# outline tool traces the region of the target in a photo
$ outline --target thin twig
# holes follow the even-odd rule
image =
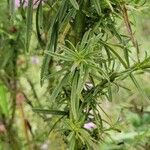
[[[127,9],[125,5],[124,4],[122,8],[123,16],[125,23],[127,29],[133,45],[136,49],[137,51],[137,57],[139,62],[140,62],[139,57],[139,48],[137,40],[135,39],[133,33],[130,22]]]

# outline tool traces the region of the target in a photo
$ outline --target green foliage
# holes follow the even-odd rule
[[[69,0],[58,0],[56,1],[50,0],[37,3],[37,8],[35,8],[33,0],[29,0],[29,4],[26,8],[22,2],[20,7],[14,9],[14,3],[8,0],[8,5],[5,1],[0,2],[0,7],[5,6],[4,10],[0,10],[6,12],[9,7],[9,14],[4,15],[8,17],[0,17],[1,22],[0,31],[0,92],[0,122],[6,128],[4,132],[8,133],[3,136],[11,142],[1,142],[18,149],[23,145],[24,149],[38,149],[39,145],[53,133],[53,131],[57,131],[65,142],[66,146],[69,150],[81,150],[85,149],[89,150],[108,149],[120,149],[116,143],[122,141],[136,145],[137,141],[132,140],[136,137],[143,139],[147,142],[150,136],[147,134],[145,129],[140,130],[139,135],[132,131],[126,134],[121,134],[117,137],[114,132],[120,132],[120,121],[115,119],[112,121],[107,113],[106,106],[102,105],[105,100],[112,104],[115,103],[114,110],[118,114],[117,106],[120,104],[115,101],[115,94],[121,93],[123,88],[126,95],[131,92],[124,83],[128,81],[136,87],[142,97],[141,108],[138,108],[134,102],[134,113],[138,115],[137,120],[132,118],[130,122],[133,128],[142,126],[146,116],[143,108],[149,101],[145,91],[138,81],[138,74],[148,72],[150,67],[150,58],[146,51],[145,56],[140,51],[140,47],[134,34],[134,28],[132,25],[130,12],[142,9],[145,1],[105,0]],[[40,78],[37,83],[40,82],[41,86],[37,88],[31,75],[34,75],[33,67],[30,63],[30,57],[36,55],[43,60],[40,69]],[[28,109],[33,111],[29,111],[37,120],[37,125],[41,124],[43,129],[32,130],[32,126],[36,128],[26,116],[28,115]],[[24,134],[17,135],[15,128],[18,124],[14,121],[19,115],[23,123]],[[95,125],[89,128],[84,125],[92,122]],[[27,104],[31,107],[24,111]],[[18,139],[22,139],[21,144],[18,144]],[[25,85],[22,85],[22,80],[26,81]],[[116,99],[123,102],[122,97]],[[17,140],[11,135],[16,134]],[[36,78],[39,72],[35,70]],[[39,95],[44,88],[44,94]],[[127,102],[127,109],[131,102]],[[107,138],[109,137],[115,140],[115,142]],[[10,97],[9,101],[7,98],[8,94]],[[135,116],[130,111],[131,115]],[[106,146],[105,142],[109,145]]]

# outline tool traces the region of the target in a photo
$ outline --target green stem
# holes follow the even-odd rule
[[[73,26],[73,39],[72,37],[71,42],[75,45],[82,40],[82,38],[86,30],[85,31],[86,16],[84,12],[85,11],[88,9],[89,4],[89,0],[85,0],[85,1],[82,0],[80,3],[80,7],[78,11],[77,12],[76,17],[75,15],[75,20]]]

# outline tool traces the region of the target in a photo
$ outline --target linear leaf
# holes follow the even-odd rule
[[[93,140],[89,133],[85,130],[84,129],[80,129],[80,133],[82,137],[85,141],[88,146],[89,150],[90,149],[98,150],[99,149],[98,144],[97,146],[94,142],[93,143],[94,139]]]
[[[73,55],[71,56],[76,57],[77,54],[71,49],[63,45],[60,45],[60,48],[64,50],[62,51],[64,51],[69,55]]]
[[[65,69],[62,69],[54,73],[48,75],[43,78],[42,80],[47,79],[54,78],[52,77],[60,76],[60,73],[62,75],[65,71]]]
[[[103,43],[105,42],[100,40],[100,43],[107,47],[118,59],[125,68],[127,68],[127,66],[125,62],[124,61],[116,51],[110,46],[106,43]]]
[[[32,110],[37,113],[49,114],[56,115],[67,115],[68,113],[69,112],[57,110],[41,109],[39,108],[33,108]]]
[[[25,48],[27,52],[29,52],[30,40],[31,40],[32,26],[33,11],[33,0],[29,0],[29,4],[27,8],[27,14],[26,29],[26,35]]]
[[[79,99],[77,91],[78,81],[78,75],[79,77],[78,72],[77,70],[74,75],[71,89],[71,107],[73,116],[76,121],[78,117],[77,118],[78,114],[77,116],[78,112],[79,104]]]
[[[80,73],[78,83],[77,89],[77,93],[81,94],[81,92],[84,87],[84,85],[89,74],[89,69],[85,68],[85,66],[81,65],[80,69]]]
[[[72,44],[74,43],[72,43],[68,40],[65,41],[69,43],[68,44],[72,47],[74,51],[77,51],[76,47]]]
[[[138,90],[139,92],[145,100],[149,100],[149,99],[142,87],[143,86],[140,86],[135,77],[131,74],[130,73],[130,77],[133,82]]]
[[[6,116],[8,116],[8,111],[9,113],[8,108],[8,104],[7,97],[7,93],[5,88],[3,84],[0,84],[0,107],[2,111],[2,113]]]
[[[76,136],[74,131],[69,134],[67,139],[68,139],[69,142],[70,140],[69,145],[69,150],[75,150],[76,143],[76,139],[75,136]]]
[[[111,103],[112,101],[112,93],[111,84],[112,83],[108,82],[108,99]]]
[[[65,56],[52,52],[48,51],[44,53],[47,54],[53,57],[57,58],[61,60],[68,61],[72,61],[74,60],[70,57]]]
[[[57,38],[58,26],[58,22],[54,23],[54,26],[52,26],[52,28],[50,30],[51,34],[50,32],[50,38],[49,36],[50,40],[47,45],[46,48],[49,52],[51,51],[55,51],[54,47],[55,49],[56,47]],[[43,78],[45,76],[49,74],[49,66],[52,59],[51,56],[50,56],[47,54],[45,54],[43,61],[43,62],[41,70],[41,85],[42,85],[44,81]]]
[[[64,18],[65,17],[67,4],[65,3],[68,1],[64,0],[61,4],[57,12],[52,19],[50,26],[49,33],[49,38],[48,36],[49,41],[48,41],[46,46],[46,50],[53,52],[55,52],[57,47],[57,42],[59,29]],[[49,74],[50,72],[49,67],[50,69],[50,63],[52,60],[51,56],[50,56],[47,54],[45,54],[43,61],[43,62],[41,70],[41,85],[45,82],[42,80],[44,76]]]
[[[79,6],[76,0],[70,0],[70,2],[75,9],[79,10]]]
[[[68,74],[63,77],[63,78],[58,84],[53,91],[52,96],[51,94],[50,99],[53,103],[54,102],[60,92],[62,88],[66,83],[69,76]]]
[[[42,14],[43,16],[42,12],[43,14],[42,9],[42,2],[41,0],[37,8],[36,15],[36,28],[38,40],[42,48],[44,46],[44,42],[41,37],[41,32],[40,31],[42,24],[43,19]]]
[[[84,33],[81,43],[81,47],[80,45],[81,50],[84,48],[88,41],[89,35],[91,30],[87,30],[89,31],[85,32],[85,35]]]
[[[113,13],[114,11],[114,10],[109,0],[105,0],[108,5],[110,8]]]
[[[101,14],[101,11],[100,0],[93,0],[94,5],[96,10],[99,15]]]

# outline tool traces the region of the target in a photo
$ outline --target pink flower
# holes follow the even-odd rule
[[[23,7],[24,5],[24,7],[28,6],[28,0],[19,0],[15,0],[15,6],[16,8],[20,7],[20,1],[22,3],[24,1]]]
[[[15,6],[16,8],[20,7],[20,1],[21,3],[24,2],[23,6],[26,7],[28,6],[29,0],[15,0]],[[33,0],[34,9],[35,7],[36,9],[41,0]],[[42,1],[43,1],[44,0],[42,0]]]
[[[84,126],[85,129],[91,130],[96,128],[96,125],[92,122],[87,122],[89,123],[85,123]]]

